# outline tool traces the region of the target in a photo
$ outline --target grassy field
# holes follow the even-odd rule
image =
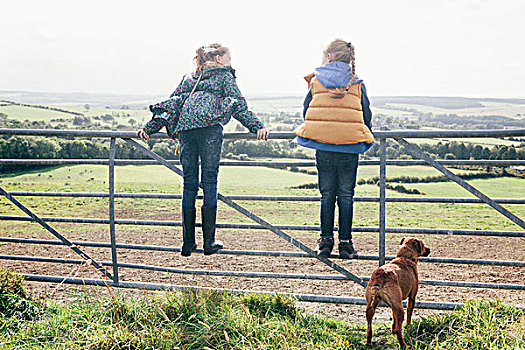
[[[7,105],[9,106],[0,106],[0,113],[6,114],[8,118],[18,120],[43,121],[48,122],[52,119],[61,118],[73,118],[74,115],[62,112],[55,111],[38,108],[19,106]]]
[[[9,106],[0,106],[0,113],[6,114],[8,119],[38,121],[50,122],[53,120],[62,119],[65,121],[59,123],[73,126],[72,121],[75,115],[69,113],[46,109],[23,106],[7,105]],[[91,108],[87,111],[84,107],[78,106],[60,106],[46,105],[49,107],[53,107],[73,112],[80,113],[87,117],[99,117],[107,114],[114,115],[117,122],[121,124],[127,125],[130,118],[135,119],[136,122],[141,125],[148,121],[152,114],[147,110],[116,109],[100,108]],[[103,125],[112,125],[111,121],[107,122],[93,119],[94,122],[99,122]]]
[[[112,299],[101,296],[105,292],[90,290],[66,304],[40,303],[30,310],[33,314],[0,314],[0,349],[351,349],[365,349],[365,326],[309,314],[297,309],[292,300],[268,297],[242,297],[210,293],[171,293]],[[471,301],[464,309],[441,315],[417,318],[406,330],[407,343],[414,349],[524,349],[525,317],[522,312],[502,303]],[[485,204],[441,204],[387,203],[387,227],[520,231],[518,227]],[[108,166],[80,165],[48,168],[21,173],[0,175],[0,186],[9,191],[108,192]],[[317,176],[277,169],[246,167],[222,167],[219,176],[219,190],[222,194],[319,196],[317,189],[292,189],[298,185],[317,183]],[[180,261],[173,255],[119,250],[120,261],[186,268],[219,269],[261,270],[275,272],[326,273],[322,268],[311,263],[257,259],[255,263],[246,257],[223,256],[200,260]],[[463,236],[451,237],[441,235],[423,237],[438,256],[523,260],[523,239],[476,238]],[[342,295],[357,295],[346,285],[295,285],[285,280],[232,281],[225,278],[220,283],[207,277],[200,280],[191,275],[185,280],[175,274],[159,274],[149,277],[121,270],[121,279],[163,282],[174,281],[179,284],[270,290]],[[181,193],[183,183],[179,177],[162,166],[117,166],[115,192]],[[39,216],[108,218],[108,198],[75,198],[17,197]],[[282,202],[238,201],[242,205],[272,224],[319,225],[319,202]],[[511,283],[521,283],[522,270],[518,268],[480,267],[433,264],[421,267],[422,278]],[[180,220],[180,200],[132,199],[116,199],[116,219],[159,220]],[[177,246],[180,229],[134,226],[118,225],[119,243],[151,244]],[[462,301],[472,297],[496,296],[522,304],[516,291],[501,291],[422,287],[422,300]],[[232,249],[290,250],[291,246],[274,244],[264,230],[222,230],[220,239],[226,235]],[[525,179],[509,177],[468,181],[489,196],[499,198],[525,198]],[[523,105],[506,105],[495,102],[485,104],[486,109],[455,110],[412,105],[397,105],[435,113],[524,115]],[[72,127],[72,114],[20,106],[0,106],[0,112],[13,119],[49,120],[62,118]],[[108,114],[117,115],[116,122],[126,126],[131,117],[141,124],[149,119],[149,111],[141,110],[71,107],[57,106],[92,117]],[[78,240],[108,241],[107,225],[57,224],[57,229],[68,238]],[[416,197],[474,197],[453,182],[402,184],[409,189],[416,189],[423,193]],[[0,224],[1,236],[52,239],[51,235],[36,224],[2,220]],[[28,248],[12,244],[0,244],[0,254],[77,257],[58,248],[34,245]],[[250,101],[255,111],[268,112],[282,111],[295,113],[301,109],[300,98]],[[378,203],[355,202],[354,226],[379,226]],[[441,175],[436,170],[425,166],[403,167],[388,166],[387,177],[407,176],[422,177]],[[390,325],[376,322],[373,349],[398,349],[397,344],[389,329]],[[64,267],[8,261],[21,272],[64,275],[71,271]],[[357,233],[360,254],[377,254],[377,233]],[[220,203],[218,222],[254,222]],[[490,147],[496,144],[517,145],[514,141],[481,138],[458,140]],[[25,215],[6,199],[0,197],[0,215]],[[27,303],[16,298],[4,300],[0,289],[0,305],[14,312]],[[372,271],[363,261],[348,261],[346,267],[364,276]],[[356,186],[356,196],[378,196],[380,190],[374,185]],[[312,248],[319,232],[290,232]],[[377,166],[361,166],[358,179],[369,179],[380,174]],[[400,237],[391,233],[387,237],[387,254],[395,251]],[[525,205],[504,205],[519,217],[525,217]],[[387,197],[412,196],[388,190]],[[109,259],[106,254],[93,250],[96,259]],[[413,142],[425,143],[454,141],[424,139]],[[408,113],[384,109],[386,115]],[[452,169],[457,175],[476,171]],[[334,314],[339,318],[343,313],[336,304]],[[225,131],[233,131],[236,123],[230,123]]]
[[[434,138],[432,139],[427,138],[423,139],[409,139],[406,141],[420,145],[423,144],[427,144],[434,145],[440,142],[443,144],[453,142],[453,141],[467,144],[470,143],[474,145],[480,145],[484,147],[488,147],[490,149],[497,145],[501,145],[518,147],[524,142],[518,141],[513,141],[505,139],[493,138],[456,138],[444,139]]]
[[[430,106],[411,104],[406,104],[388,103],[388,105],[409,109],[414,109],[420,112],[426,113],[430,112],[434,114],[456,114],[461,116],[476,115],[502,115],[511,117],[515,117],[519,115],[525,115],[525,105],[523,104],[504,103],[496,102],[490,102],[482,101],[483,107],[465,108],[459,108],[455,109],[451,108],[442,108]],[[383,111],[394,112],[395,110],[384,108]],[[404,112],[405,115],[410,113],[408,112]]]
[[[433,204],[397,203],[387,205],[387,225],[391,226],[475,229],[487,228],[506,230],[517,230],[516,226],[485,204]],[[285,195],[320,195],[316,189],[291,189],[298,185],[317,182],[316,176],[276,169],[247,167],[229,167],[223,166],[219,175],[219,191],[224,194]],[[80,191],[93,192],[108,191],[107,166],[80,165],[59,167],[17,175],[4,175],[0,178],[2,187],[9,191]],[[116,170],[116,192],[146,192],[181,193],[182,183],[180,178],[162,166],[118,166]],[[318,202],[273,202],[247,201],[241,203],[272,223],[318,224]],[[58,198],[51,201],[46,197],[27,197],[22,200],[35,209],[42,216],[105,216],[107,199],[97,198]],[[516,178],[496,178],[483,180],[471,180],[471,184],[489,196],[500,198],[525,198],[525,180]],[[126,218],[121,216],[132,208],[134,215],[143,216],[152,210],[174,211],[180,205],[178,200],[167,201],[150,199],[117,199],[117,217]],[[453,182],[439,183],[417,183],[403,184],[410,189],[417,189],[427,196],[452,197],[474,197]],[[356,203],[354,221],[356,226],[378,226],[377,203]],[[387,176],[431,176],[440,174],[428,167],[419,166],[415,167],[387,167]],[[356,187],[356,196],[378,196],[379,188],[373,185],[362,185]],[[359,178],[369,178],[378,175],[378,167],[364,166],[359,168]],[[0,201],[0,212],[13,215],[20,212],[3,197]],[[237,215],[228,215],[220,219],[232,222],[250,222],[247,218]],[[525,207],[517,205],[506,206],[518,215],[525,216]],[[394,191],[387,190],[387,196],[408,196]],[[1,222],[1,228],[9,223]],[[468,216],[472,220],[464,221]],[[466,171],[455,171],[460,174]]]
[[[292,303],[265,297],[244,298],[217,294],[159,294],[154,297],[111,300],[90,289],[74,298],[70,297],[72,286],[63,286],[69,295],[66,304],[50,304],[33,319],[28,321],[0,316],[0,349],[193,349],[311,349],[365,349],[364,317],[358,317],[349,323],[339,319],[330,319],[291,307]],[[428,317],[416,317],[412,326],[405,328],[406,339],[413,349],[485,349],[488,343],[495,350],[523,346],[523,322],[516,310],[500,304],[480,305],[475,303],[464,311]],[[484,204],[468,205],[441,204],[387,203],[387,227],[519,230],[514,224]],[[106,192],[108,188],[108,166],[78,165],[35,170],[22,174],[2,174],[0,185],[8,191]],[[276,169],[225,166],[220,169],[219,191],[225,194],[291,195],[318,195],[318,190],[290,188],[301,184],[318,182],[316,176]],[[177,255],[160,253],[155,256],[140,252],[127,252],[121,249],[119,253],[120,261],[190,269],[221,269],[308,273],[327,273],[314,263],[256,259],[255,263],[247,257],[222,256],[211,259],[201,256],[182,261]],[[176,274],[132,275],[133,271],[121,269],[121,279],[219,287],[288,291],[319,294],[363,296],[343,285],[327,291],[317,286],[301,282],[300,286],[282,280],[266,281],[235,281],[225,278],[220,283],[207,277],[201,280],[192,275],[184,278]],[[116,166],[116,192],[181,193],[182,180],[163,166]],[[108,218],[108,198],[74,198],[18,197],[20,201],[40,216]],[[238,201],[242,205],[273,224],[319,225],[319,202],[282,202]],[[180,220],[180,200],[116,199],[116,219],[157,220]],[[423,278],[459,280],[467,279],[488,282],[519,283],[520,267],[504,271],[487,267],[490,271],[461,266],[453,271],[450,266],[436,263],[440,267],[422,266]],[[495,258],[483,253],[491,250],[491,241],[469,237],[425,236],[425,240],[438,256],[484,258]],[[181,229],[118,225],[118,242],[177,246]],[[276,245],[264,230],[221,230],[220,235],[232,249],[294,250],[288,245]],[[490,197],[525,198],[525,180],[512,177],[469,181]],[[107,225],[53,224],[60,233],[72,240],[108,241]],[[67,249],[34,245],[29,247],[11,244],[0,244],[0,254],[79,258]],[[36,224],[1,220],[0,227],[4,237],[54,239]],[[454,183],[404,184],[408,188],[417,188],[428,196],[471,196]],[[36,274],[67,275],[73,267],[5,261],[17,271]],[[456,301],[474,297],[477,290],[439,291],[423,286],[420,300]],[[355,203],[354,226],[378,226],[378,203]],[[373,349],[398,349],[387,319],[375,323]],[[497,259],[520,260],[523,247],[511,245],[522,240],[507,240],[498,245]],[[386,175],[433,176],[439,173],[427,167],[389,167]],[[363,254],[377,254],[377,233],[357,233],[355,237]],[[220,203],[218,222],[254,223]],[[2,197],[0,201],[0,215],[24,216],[22,212]],[[309,246],[314,247],[318,232],[289,232]],[[378,186],[363,185],[356,188],[356,196],[378,196]],[[379,167],[359,167],[359,178],[377,177]],[[370,270],[350,260],[347,266],[361,275],[369,274]],[[390,234],[386,237],[389,255],[399,241],[399,236]],[[506,205],[516,216],[525,217],[525,206]],[[108,252],[90,251],[96,259],[109,260]],[[335,304],[334,318],[344,317],[344,312]],[[387,196],[407,196],[388,189]],[[275,313],[283,307],[294,314]],[[499,291],[481,290],[477,296]],[[511,276],[510,282],[502,280],[497,276]],[[517,300],[519,291],[509,291]],[[232,247],[233,242],[248,245]]]
[[[366,346],[366,325],[358,325],[335,319],[312,315],[297,308],[294,299],[282,296],[268,296],[251,294],[237,295],[214,292],[194,291],[151,293],[129,298],[121,297],[115,289],[111,297],[102,296],[103,288],[99,288],[90,293],[81,292],[68,304],[59,304],[36,299],[26,291],[21,278],[1,267],[0,277],[0,349],[98,349],[102,350],[133,349],[312,349],[398,349],[398,344],[390,332],[388,325],[374,324],[372,346]],[[471,300],[460,309],[447,314],[435,315],[415,320],[405,328],[405,341],[414,349],[521,349],[525,344],[525,315],[523,311],[503,303]]]

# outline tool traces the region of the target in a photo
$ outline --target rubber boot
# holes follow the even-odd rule
[[[191,255],[192,251],[194,251],[197,247],[195,240],[195,226],[196,210],[195,209],[191,210],[182,210],[182,218],[183,240],[183,244],[181,248],[181,255],[186,257]]]
[[[211,255],[215,253],[219,250],[223,248],[223,244],[221,241],[215,240],[216,220],[217,207],[202,207],[202,227],[204,242],[204,255]]]

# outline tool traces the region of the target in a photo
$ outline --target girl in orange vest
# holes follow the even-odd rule
[[[305,78],[309,84],[309,91],[304,102],[304,116],[305,122],[294,131],[297,136],[296,142],[302,146],[316,149],[316,165],[318,172],[319,189],[321,193],[321,208],[320,212],[321,236],[318,242],[317,254],[329,258],[334,245],[334,215],[336,201],[339,209],[339,254],[341,258],[353,258],[357,253],[352,241],[353,200],[359,155],[365,153],[373,144],[374,139],[371,133],[371,116],[370,105],[363,82],[355,75],[355,63],[354,48],[351,43],[338,39],[331,42],[324,51],[323,65]]]

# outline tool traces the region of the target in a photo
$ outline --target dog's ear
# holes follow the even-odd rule
[[[403,245],[405,238],[402,238],[402,239],[399,245]]]
[[[419,255],[420,254],[421,256],[422,252],[422,245],[420,241],[420,240],[415,239],[417,240],[412,241],[415,243],[413,244],[415,248]]]

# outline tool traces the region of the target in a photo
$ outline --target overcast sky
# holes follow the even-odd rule
[[[284,0],[246,1],[143,1],[138,4],[133,1],[54,1],[0,0],[0,90],[16,90],[46,92],[90,92],[156,94],[169,94],[179,82],[183,74],[193,68],[192,60],[196,47],[217,41],[231,48],[233,66],[237,71],[238,82],[244,95],[274,94],[301,95],[306,92],[306,84],[302,78],[320,64],[324,47],[335,38],[349,39],[356,47],[356,72],[365,81],[370,95],[405,95],[525,98],[525,0],[474,0],[288,1]]]

